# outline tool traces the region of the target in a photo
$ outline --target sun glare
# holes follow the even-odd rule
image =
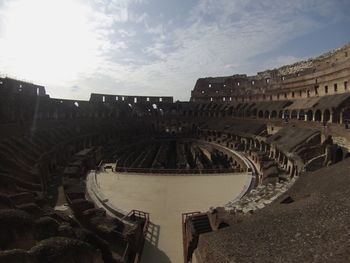
[[[0,33],[0,73],[13,74],[32,80],[39,80],[54,84],[75,79],[81,74],[90,72],[98,62],[100,42],[94,31],[93,24],[90,19],[91,9],[87,6],[75,1],[69,0],[52,1],[48,0],[35,0],[31,1],[23,0],[9,2],[4,12],[3,27],[3,32]]]

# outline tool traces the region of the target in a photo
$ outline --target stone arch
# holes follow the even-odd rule
[[[333,111],[331,113],[331,122],[334,123],[341,123],[341,112],[339,110],[335,109],[333,109]]]
[[[264,118],[269,118],[270,114],[270,112],[266,110],[264,114]]]
[[[258,117],[261,118],[263,118],[264,114],[262,110],[261,109],[258,113]]]
[[[307,113],[307,121],[312,121],[313,119],[313,111],[312,110],[308,110]]]
[[[305,120],[305,115],[306,115],[304,110],[300,110],[299,113],[298,119],[301,120]]]
[[[290,116],[291,119],[297,119],[298,118],[298,114],[296,110],[292,110]]]
[[[323,115],[323,121],[325,122],[329,122],[330,120],[331,114],[329,109],[325,109],[327,110],[324,110]]]
[[[290,118],[290,114],[289,110],[285,110],[284,113],[284,119],[289,119]]]
[[[346,124],[350,124],[350,107],[346,107],[348,108],[344,108],[342,112],[342,123]]]
[[[277,111],[273,110],[271,113],[270,119],[271,118],[277,118]]]
[[[318,122],[320,122],[322,118],[322,115],[321,110],[316,110],[314,120]]]

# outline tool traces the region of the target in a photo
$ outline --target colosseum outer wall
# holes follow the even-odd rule
[[[313,97],[343,93],[349,90],[350,60],[350,43],[341,48],[334,50],[315,58],[274,69],[261,72],[254,76],[240,75],[236,75],[221,77],[210,77],[198,79],[194,88],[191,94],[191,101],[202,102],[227,102],[234,101],[239,102],[262,101],[288,100]]]

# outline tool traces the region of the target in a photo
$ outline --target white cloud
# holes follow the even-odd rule
[[[8,2],[4,13],[5,25],[1,35],[0,44],[0,70],[12,75],[20,75],[23,77],[36,80],[41,80],[47,83],[56,84],[62,81],[69,81],[75,79],[77,75],[84,74],[92,74],[95,70],[97,65],[101,63],[103,59],[103,53],[108,47],[108,41],[106,41],[108,33],[103,27],[96,27],[101,25],[103,26],[110,25],[109,21],[99,16],[94,16],[95,13],[87,6],[82,6],[75,2],[67,0],[54,1],[40,0],[27,1],[22,0]]]
[[[196,19],[190,19],[192,23],[188,27],[180,28],[167,33],[162,24],[148,31],[161,37],[144,51],[155,55],[158,59],[152,63],[135,68],[130,72],[123,72],[124,79],[127,84],[142,87],[148,92],[154,91],[158,94],[175,94],[182,99],[187,99],[197,77],[206,76],[228,75],[241,72],[237,72],[239,65],[245,66],[244,62],[248,59],[262,53],[271,51],[285,41],[313,29],[316,25],[313,21],[303,17],[295,20],[283,17],[282,22],[278,14],[279,10],[269,8],[268,13],[264,10],[254,10],[254,16],[250,13],[243,13],[238,20],[231,21],[231,16],[242,13],[246,7],[240,2],[230,7],[229,1],[221,1],[228,4],[217,5],[218,1],[204,1],[191,13],[196,15]],[[220,23],[215,18],[212,22],[204,20],[210,13],[220,14],[220,19],[226,23]],[[176,50],[166,53],[164,52],[165,44],[170,39]],[[120,68],[115,68],[115,75]],[[123,83],[123,78],[117,80]]]
[[[122,37],[126,37],[131,38],[129,37],[134,37],[136,33],[133,31],[128,31],[123,29],[119,29],[118,32]]]
[[[47,84],[49,93],[56,97],[71,97],[88,99],[90,92],[120,93],[162,95],[173,95],[181,99],[188,99],[196,79],[205,76],[228,75],[239,73],[254,73],[254,70],[293,62],[299,58],[288,55],[274,57],[260,65],[254,65],[254,57],[267,52],[271,52],[290,40],[313,31],[320,26],[320,21],[309,13],[325,18],[333,17],[338,7],[330,0],[298,0],[292,1],[270,0],[261,1],[245,0],[202,0],[190,10],[188,14],[169,17],[162,15],[155,18],[144,12],[136,13],[129,7],[138,3],[147,4],[145,0],[62,0],[58,1],[40,0],[13,0],[5,3],[6,8],[0,6],[0,71],[17,75]],[[1,27],[3,17],[6,24]],[[68,88],[78,86],[79,90]],[[152,0],[147,3],[152,5]]]

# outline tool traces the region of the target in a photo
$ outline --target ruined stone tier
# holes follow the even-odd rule
[[[172,103],[173,101],[173,97],[167,96],[162,96],[164,97],[158,96],[140,96],[120,95],[114,95],[100,94],[92,93],[90,97],[90,101],[93,102],[116,102],[137,103],[143,102],[150,103],[157,103],[161,102]]]
[[[3,78],[0,77],[0,91],[3,93],[8,94],[12,93],[13,94],[20,94],[34,96],[47,96],[46,94],[45,87],[24,81],[19,80],[10,78],[7,77]]]
[[[349,88],[350,70],[350,43],[342,48],[331,51],[316,58],[311,59],[284,66],[277,69],[268,70],[261,72],[254,76],[241,75],[237,75],[221,77],[210,77],[198,79],[194,88],[191,93],[191,101],[203,102],[214,101],[222,101],[226,102],[235,101],[243,102],[254,101],[267,101],[282,100],[304,98],[321,96],[334,94],[348,92]]]

